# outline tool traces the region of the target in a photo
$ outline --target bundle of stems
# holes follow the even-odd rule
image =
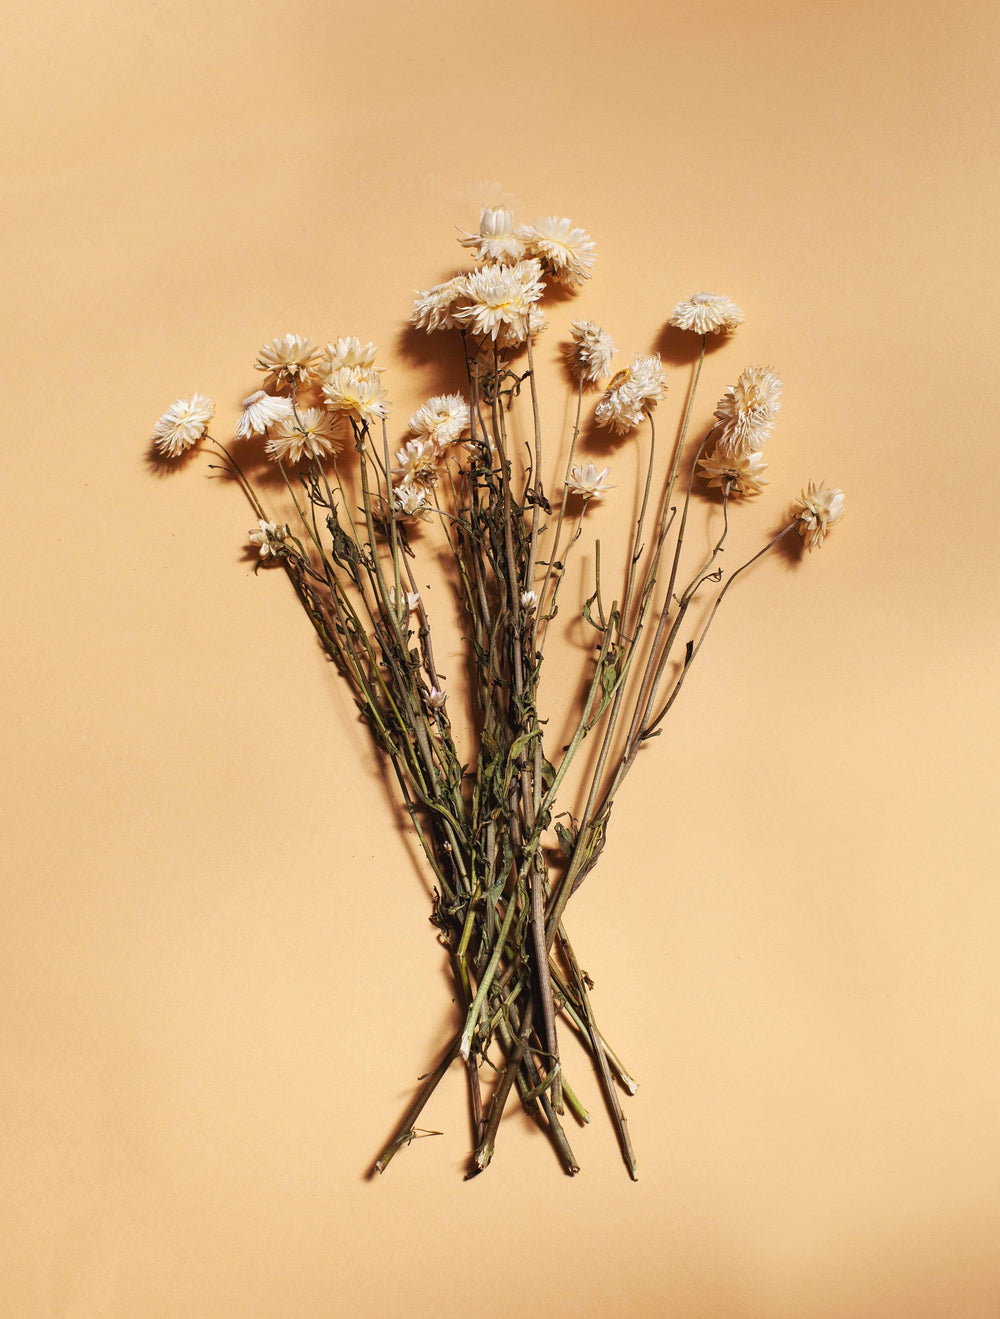
[[[464,396],[431,401],[460,421],[443,444],[414,440],[393,459],[371,353],[352,340],[333,346],[323,394],[353,444],[355,459],[343,455],[305,403],[315,353],[291,335],[264,360],[279,388],[246,400],[244,433],[285,434],[269,444],[295,513],[288,523],[272,521],[245,463],[212,438],[222,468],[239,483],[258,517],[260,555],[288,575],[325,651],[342,674],[391,773],[435,881],[432,917],[453,969],[461,1013],[453,1037],[425,1077],[373,1166],[380,1172],[419,1134],[422,1111],[454,1062],[465,1068],[473,1139],[469,1175],[483,1171],[493,1158],[499,1127],[513,1093],[547,1133],[566,1174],[580,1169],[567,1134],[567,1115],[584,1124],[590,1117],[563,1063],[562,1039],[575,1035],[593,1067],[630,1177],[638,1170],[621,1101],[637,1087],[593,1014],[591,988],[563,925],[566,906],[601,856],[616,795],[644,744],[655,735],[676,700],[726,594],[744,570],[795,529],[813,543],[841,513],[824,487],[813,487],[784,526],[760,550],[725,578],[717,565],[729,532],[731,501],[760,489],[759,465],[721,443],[733,418],[747,424],[748,407],[737,391],[703,439],[687,442],[709,332],[704,329],[681,426],[660,472],[651,407],[662,392],[647,358],[616,376],[604,398],[606,414],[624,430],[623,416],[648,431],[645,470],[620,578],[609,588],[597,542],[593,589],[580,611],[592,634],[582,699],[567,742],[556,752],[546,745],[539,693],[546,638],[586,511],[604,493],[606,473],[575,465],[587,372],[579,368],[568,461],[551,472],[548,485],[530,306],[507,339],[469,314],[455,316],[467,366]],[[464,764],[448,709],[460,703],[438,672],[426,602],[416,587],[419,534],[432,519],[449,552],[469,650],[471,728],[462,733],[472,758]],[[720,490],[721,531],[692,568],[682,552],[698,465]],[[162,453],[179,452],[207,432],[207,417],[180,402],[161,420],[156,438]],[[514,452],[514,408],[531,414],[526,458]],[[559,794],[579,778],[587,761],[575,810],[567,811]],[[491,238],[497,222],[485,211],[480,234]],[[770,429],[757,392],[758,428]],[[695,601],[703,603],[694,627],[687,621]],[[703,457],[715,439],[715,468]],[[343,403],[348,371],[354,402]]]

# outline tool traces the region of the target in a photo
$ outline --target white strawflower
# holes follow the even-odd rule
[[[464,296],[466,289],[466,275],[460,275],[452,278],[425,291],[418,291],[411,316],[411,323],[429,333],[439,330],[456,328],[459,324],[455,311],[455,304]]]
[[[433,487],[439,479],[438,463],[441,454],[433,440],[418,438],[410,441],[402,448],[396,452],[396,467],[392,470],[399,483],[408,483],[425,487]]]
[[[333,372],[323,383],[322,390],[328,406],[335,416],[348,416],[367,426],[386,416],[388,411],[388,400],[377,374],[371,368],[343,366]]]
[[[614,343],[610,335],[591,321],[573,321],[571,328],[571,343],[567,350],[567,361],[582,381],[596,381],[607,376],[615,349]]]
[[[479,335],[496,339],[501,327],[509,327],[522,341],[529,331],[529,317],[532,308],[544,292],[540,263],[533,259],[519,262],[513,266],[490,265],[471,272],[466,278],[465,305],[455,309],[455,317]]]
[[[569,478],[565,483],[567,490],[571,493],[578,494],[585,502],[591,499],[600,499],[611,487],[607,485],[607,478],[610,473],[610,467],[598,471],[593,463],[582,465],[573,465],[570,470]]]
[[[768,483],[762,476],[767,467],[758,451],[742,457],[729,456],[716,452],[700,461],[699,469],[709,486],[722,489],[729,497],[758,495]]]
[[[806,550],[810,551],[821,546],[830,527],[840,521],[844,512],[845,495],[841,490],[827,488],[823,482],[817,483],[810,481],[807,488],[793,507],[793,513],[797,516],[799,533],[805,541]]]
[[[772,432],[776,413],[780,409],[782,381],[770,367],[752,366],[742,372],[735,385],[728,388],[713,414],[724,426],[717,442],[717,451],[728,456],[741,457],[760,450]]]
[[[405,481],[393,487],[393,509],[397,519],[405,521],[423,521],[430,520],[432,512],[428,502],[427,488],[420,484]]]
[[[319,408],[300,408],[296,414],[278,421],[265,447],[268,454],[284,463],[294,464],[303,457],[322,458],[339,452],[341,445],[334,431],[335,421],[331,414]]]
[[[270,556],[276,556],[283,546],[285,538],[290,532],[287,524],[281,528],[275,523],[262,519],[258,519],[258,529],[249,531],[249,539],[254,545],[259,546],[259,555],[262,560]]]
[[[362,345],[358,337],[339,338],[333,343],[327,343],[325,353],[324,374],[328,376],[345,367],[358,369],[363,372],[375,372],[374,363],[377,353],[377,347],[371,343]]]
[[[444,708],[447,698],[447,694],[433,685],[428,691],[424,693],[424,700],[429,709],[436,712]]]
[[[536,609],[538,602],[538,594],[533,590],[526,590],[520,594],[520,603],[522,607],[526,612],[530,612]]]
[[[623,435],[636,428],[666,392],[666,381],[659,356],[635,354],[632,366],[619,371],[613,378],[595,410],[595,419],[599,425],[612,429],[616,434]]]
[[[287,333],[282,339],[275,339],[261,347],[255,366],[258,370],[268,373],[268,382],[275,385],[307,382],[314,373],[320,359],[320,351],[313,346],[311,339]]]
[[[214,414],[214,405],[211,399],[197,391],[190,400],[177,399],[157,421],[151,438],[160,454],[173,459],[195,445],[205,434]]]
[[[515,229],[512,213],[503,206],[481,208],[479,230],[478,234],[466,234],[458,240],[463,246],[475,250],[476,261],[518,261],[524,254],[524,243]]]
[[[240,439],[247,439],[252,435],[265,433],[270,426],[293,415],[293,407],[289,398],[270,395],[261,389],[244,399],[242,405],[243,411],[236,427],[236,436]]]
[[[727,296],[704,292],[692,294],[690,300],[679,302],[668,319],[668,324],[680,329],[701,334],[731,332],[744,321],[743,311]]]
[[[596,244],[582,228],[574,228],[570,219],[552,216],[537,221],[532,225],[524,225],[517,231],[528,255],[541,258],[548,272],[559,282],[569,287],[576,286],[590,277],[593,269]]]
[[[431,440],[441,449],[459,440],[469,428],[471,416],[468,404],[461,394],[453,394],[434,396],[421,406],[411,417],[407,428],[417,435]]]

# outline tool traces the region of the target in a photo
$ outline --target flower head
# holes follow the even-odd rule
[[[323,383],[322,390],[328,407],[335,416],[348,416],[366,426],[388,415],[388,399],[377,374],[369,368],[358,366],[342,366],[332,372]]]
[[[526,590],[520,594],[520,603],[523,609],[527,612],[532,612],[537,608],[538,602],[538,594],[533,590]]]
[[[270,395],[262,390],[254,393],[243,400],[242,406],[243,410],[236,427],[236,434],[239,439],[247,439],[252,435],[265,433],[273,423],[290,418],[293,414],[293,406],[290,399],[283,397]]]
[[[680,329],[702,334],[730,332],[743,322],[744,317],[740,308],[729,297],[705,292],[692,294],[691,299],[678,303],[668,319],[668,324]]]
[[[207,432],[207,428],[214,415],[214,405],[211,399],[197,391],[190,400],[177,399],[158,420],[154,428],[152,439],[158,452],[165,457],[176,457],[195,445]]]
[[[666,392],[666,382],[659,355],[646,356],[636,354],[631,367],[626,368],[616,374],[595,410],[595,419],[599,425],[612,429],[616,434],[623,435],[636,428]]]
[[[419,438],[410,441],[395,454],[397,466],[392,471],[399,482],[426,487],[433,487],[439,479],[438,463],[440,458],[440,452],[433,440]]]
[[[288,526],[280,527],[275,523],[259,518],[258,529],[249,531],[249,539],[254,545],[259,546],[259,555],[261,559],[276,557],[283,547],[285,539],[289,532]]]
[[[393,513],[399,521],[429,521],[433,513],[428,500],[427,487],[422,484],[404,480],[393,487]]]
[[[462,236],[459,241],[464,247],[475,249],[477,261],[518,261],[524,254],[524,243],[519,233],[515,229],[512,213],[503,206],[481,208],[479,233]]]
[[[570,366],[581,381],[595,381],[607,376],[615,349],[614,343],[610,335],[591,321],[573,321],[571,328],[571,343],[567,348],[566,357]]]
[[[324,374],[328,376],[345,367],[354,368],[369,372],[375,372],[374,362],[377,354],[377,347],[371,343],[362,345],[358,337],[346,337],[327,344],[325,352]]]
[[[570,219],[552,216],[537,221],[532,225],[523,225],[517,232],[528,255],[540,258],[547,272],[558,282],[571,288],[590,278],[593,269],[596,244],[582,228],[574,228]]]
[[[335,421],[331,414],[319,408],[299,408],[297,413],[278,421],[265,447],[268,454],[283,463],[294,464],[304,457],[321,458],[339,452],[341,445],[334,432]]]
[[[404,591],[401,598],[405,600],[406,610],[409,615],[415,612],[419,606],[421,597],[419,591]],[[395,587],[389,586],[388,596],[390,605],[395,611],[397,605]]]
[[[275,339],[261,347],[256,364],[257,369],[268,374],[268,382],[275,385],[307,382],[314,373],[320,358],[320,351],[313,347],[311,339],[287,333],[282,339]]]
[[[758,451],[742,457],[728,456],[717,452],[699,462],[700,474],[705,478],[709,486],[723,490],[727,497],[758,495],[768,483],[762,476],[767,467]]]
[[[444,448],[458,440],[469,428],[471,416],[468,404],[460,393],[433,396],[411,416],[408,425],[409,430],[418,436],[432,441],[440,448]]]
[[[430,690],[424,693],[424,699],[427,706],[430,710],[435,712],[443,710],[447,699],[447,694],[435,686],[431,686]]]
[[[501,328],[508,327],[519,342],[530,332],[530,312],[544,292],[540,263],[535,259],[522,261],[512,266],[490,265],[471,272],[465,279],[464,305],[455,309],[456,319],[471,328],[475,334],[496,339]]]
[[[460,274],[428,290],[417,293],[411,318],[411,324],[430,333],[439,330],[456,328],[459,323],[454,310],[456,302],[464,295],[466,287],[466,276]]]
[[[592,499],[600,499],[611,487],[607,485],[607,478],[610,473],[610,467],[598,471],[593,463],[582,465],[573,465],[570,470],[569,478],[565,483],[568,492],[578,495],[586,502]]]
[[[844,511],[845,496],[841,490],[827,488],[823,482],[817,483],[810,481],[807,487],[793,507],[793,513],[797,516],[799,534],[804,540],[808,552],[821,546],[830,527],[842,519]]]
[[[717,442],[717,452],[728,456],[741,457],[760,450],[772,432],[776,413],[780,409],[782,381],[770,367],[752,366],[742,372],[735,385],[728,388],[715,411],[715,418],[724,424]]]

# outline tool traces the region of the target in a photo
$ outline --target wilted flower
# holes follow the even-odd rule
[[[393,474],[400,482],[426,487],[435,485],[439,478],[438,464],[440,453],[434,442],[428,439],[413,439],[397,452],[395,456],[397,465],[393,470]]]
[[[540,263],[533,259],[519,262],[515,266],[490,265],[471,272],[466,278],[465,305],[455,310],[456,318],[473,329],[474,333],[496,339],[501,328],[507,326],[522,341],[529,331],[529,313],[544,291]]]
[[[409,430],[434,442],[440,449],[457,441],[469,427],[471,418],[468,404],[460,393],[432,397],[411,416],[408,425]]]
[[[335,421],[331,414],[319,408],[305,408],[290,416],[278,421],[265,447],[268,454],[282,462],[294,464],[304,456],[311,458],[321,458],[338,452],[341,446],[334,432]]]
[[[520,235],[515,230],[512,213],[504,207],[482,207],[480,218],[479,233],[467,234],[458,240],[464,247],[475,249],[477,261],[517,261],[524,255],[524,244]]]
[[[570,470],[570,475],[565,484],[568,491],[581,496],[584,501],[602,498],[608,489],[613,488],[606,484],[610,471],[610,467],[598,471],[593,463],[582,465],[573,465]]]
[[[393,509],[397,519],[405,521],[429,520],[432,514],[428,499],[426,486],[416,483],[404,481],[393,487]]]
[[[343,366],[334,371],[323,383],[322,390],[328,406],[336,416],[350,416],[357,421],[367,425],[386,416],[388,411],[388,400],[377,374],[373,370],[362,367]]]
[[[211,399],[197,391],[190,400],[177,399],[159,419],[154,428],[152,439],[159,453],[164,456],[174,458],[193,446],[206,434],[207,428],[214,415],[214,405]]]
[[[313,347],[311,339],[287,333],[282,339],[275,339],[261,347],[258,358],[255,364],[258,370],[268,373],[268,382],[276,385],[284,383],[303,383],[311,377],[320,359],[320,351]]]
[[[752,366],[742,372],[735,385],[728,388],[719,403],[714,415],[724,426],[717,442],[717,452],[731,456],[741,457],[760,450],[772,432],[776,413],[780,409],[782,381],[770,367]]]
[[[610,335],[591,321],[573,321],[571,328],[571,342],[566,351],[567,362],[582,381],[595,381],[607,376],[615,349],[614,343]]]
[[[717,452],[701,460],[699,469],[709,486],[721,489],[729,496],[746,496],[759,494],[768,483],[761,474],[767,469],[760,453],[755,452],[743,457],[732,457]]]
[[[242,405],[243,411],[236,427],[236,436],[240,439],[246,439],[255,434],[262,434],[274,423],[293,416],[293,406],[288,398],[270,395],[261,389],[244,399]]]
[[[460,275],[435,286],[429,290],[418,292],[414,304],[411,321],[417,328],[425,330],[429,333],[438,330],[456,328],[459,324],[454,310],[456,302],[466,293],[466,275]]]
[[[553,216],[537,220],[534,225],[523,225],[517,232],[528,254],[541,258],[548,272],[559,282],[570,287],[576,286],[590,277],[593,269],[596,244],[582,228],[573,228],[570,219]]]
[[[807,488],[792,508],[798,520],[798,530],[805,542],[806,549],[810,551],[821,546],[829,528],[843,518],[845,497],[841,490],[827,488],[823,482],[817,483],[810,481]]]
[[[743,322],[744,317],[740,308],[729,297],[705,292],[692,294],[691,299],[678,303],[668,319],[668,324],[680,329],[702,334],[730,332]]]
[[[633,365],[617,373],[595,409],[595,419],[599,425],[610,428],[619,435],[625,434],[638,426],[649,411],[666,393],[666,382],[659,355],[634,355]]]
[[[255,545],[259,546],[259,555],[262,560],[270,556],[276,556],[283,546],[285,538],[289,533],[288,525],[279,528],[277,524],[260,518],[258,524],[258,529],[249,531],[249,539]]]

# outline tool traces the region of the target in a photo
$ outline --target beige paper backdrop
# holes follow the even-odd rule
[[[1000,973],[997,968],[996,763],[996,11],[987,3],[655,3],[539,0],[483,10],[457,3],[40,3],[11,5],[4,19],[3,361],[4,867],[0,969],[0,1313],[13,1319],[328,1319],[332,1316],[669,1316],[676,1319],[983,1319],[1000,1314]],[[554,316],[588,315],[610,327],[624,352],[652,350],[674,301],[702,288],[725,290],[746,308],[746,327],[707,363],[701,416],[745,363],[770,361],[786,379],[786,402],[770,451],[771,491],[740,532],[749,547],[812,475],[845,487],[849,513],[818,556],[763,565],[731,600],[664,737],[622,794],[604,859],[569,914],[605,1027],[642,1082],[628,1108],[641,1181],[628,1183],[592,1077],[579,1079],[596,1118],[573,1138],[584,1172],[566,1180],[541,1136],[513,1109],[488,1175],[464,1183],[464,1089],[456,1071],[425,1116],[444,1136],[415,1144],[374,1184],[363,1173],[452,1019],[424,889],[350,706],[280,575],[252,575],[245,505],[198,462],[168,480],[146,463],[151,424],[172,399],[200,388],[218,399],[217,434],[232,430],[260,341],[286,332],[376,340],[400,426],[427,383],[402,334],[413,291],[448,274],[482,201],[500,197],[526,217],[566,213],[597,237],[600,261],[590,288]],[[663,432],[676,426],[690,367],[671,363]],[[612,456],[627,489],[636,450]],[[556,332],[539,367],[555,383]],[[622,506],[598,512],[610,540]]]

